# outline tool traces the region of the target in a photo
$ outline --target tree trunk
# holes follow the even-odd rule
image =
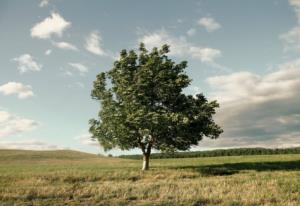
[[[144,171],[145,170],[149,170],[149,164],[150,154],[143,154],[143,165],[142,170]]]

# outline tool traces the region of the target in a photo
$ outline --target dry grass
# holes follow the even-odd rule
[[[286,155],[202,158],[155,160],[151,161],[152,169],[146,172],[140,172],[141,161],[99,157],[82,153],[73,153],[68,151],[44,154],[17,152],[15,157],[13,153],[0,151],[0,205],[6,206],[17,205],[77,205],[180,205],[237,205],[279,205],[300,205],[300,155]]]

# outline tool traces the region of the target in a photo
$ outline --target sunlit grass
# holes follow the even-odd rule
[[[157,159],[151,161],[152,170],[145,172],[140,171],[141,161],[137,160],[127,160],[115,158],[107,158],[81,153],[66,151],[42,153],[44,152],[0,151],[0,205],[104,205],[247,205],[251,206],[258,205],[300,205],[300,155],[241,156],[223,157],[199,158],[169,159]]]

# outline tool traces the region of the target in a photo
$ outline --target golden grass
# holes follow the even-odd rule
[[[72,159],[66,153],[64,158],[52,158],[48,156],[37,160],[28,158],[23,164],[19,158],[13,158],[9,161],[4,158],[0,157],[0,205],[6,206],[15,205],[85,205],[187,205],[229,205],[233,206],[244,205],[254,206],[263,205],[289,205],[300,206],[300,155],[282,155],[235,157],[225,157],[153,160],[151,162],[152,170],[145,172],[140,171],[141,161],[133,160],[126,160],[115,158],[107,158],[89,155],[76,159],[76,154],[71,153]]]

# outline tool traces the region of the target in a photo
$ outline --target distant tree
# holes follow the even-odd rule
[[[202,93],[194,96],[184,94],[182,90],[189,85],[191,80],[185,72],[187,65],[186,61],[177,64],[168,57],[169,49],[169,45],[163,45],[161,49],[153,48],[151,52],[147,51],[143,43],[141,43],[138,54],[132,50],[128,52],[124,50],[121,51],[119,60],[115,61],[112,69],[106,72],[99,73],[93,85],[93,89],[91,94],[92,98],[100,101],[101,105],[99,114],[99,119],[94,119],[90,120],[90,132],[93,138],[98,140],[105,150],[109,150],[116,147],[124,150],[128,150],[134,148],[140,148],[143,155],[143,170],[149,170],[149,160],[152,148],[164,152],[179,150],[187,150],[193,145],[197,145],[200,140],[205,136],[214,139],[219,136],[222,130],[214,121],[212,116],[219,105],[216,101],[209,102]]]

